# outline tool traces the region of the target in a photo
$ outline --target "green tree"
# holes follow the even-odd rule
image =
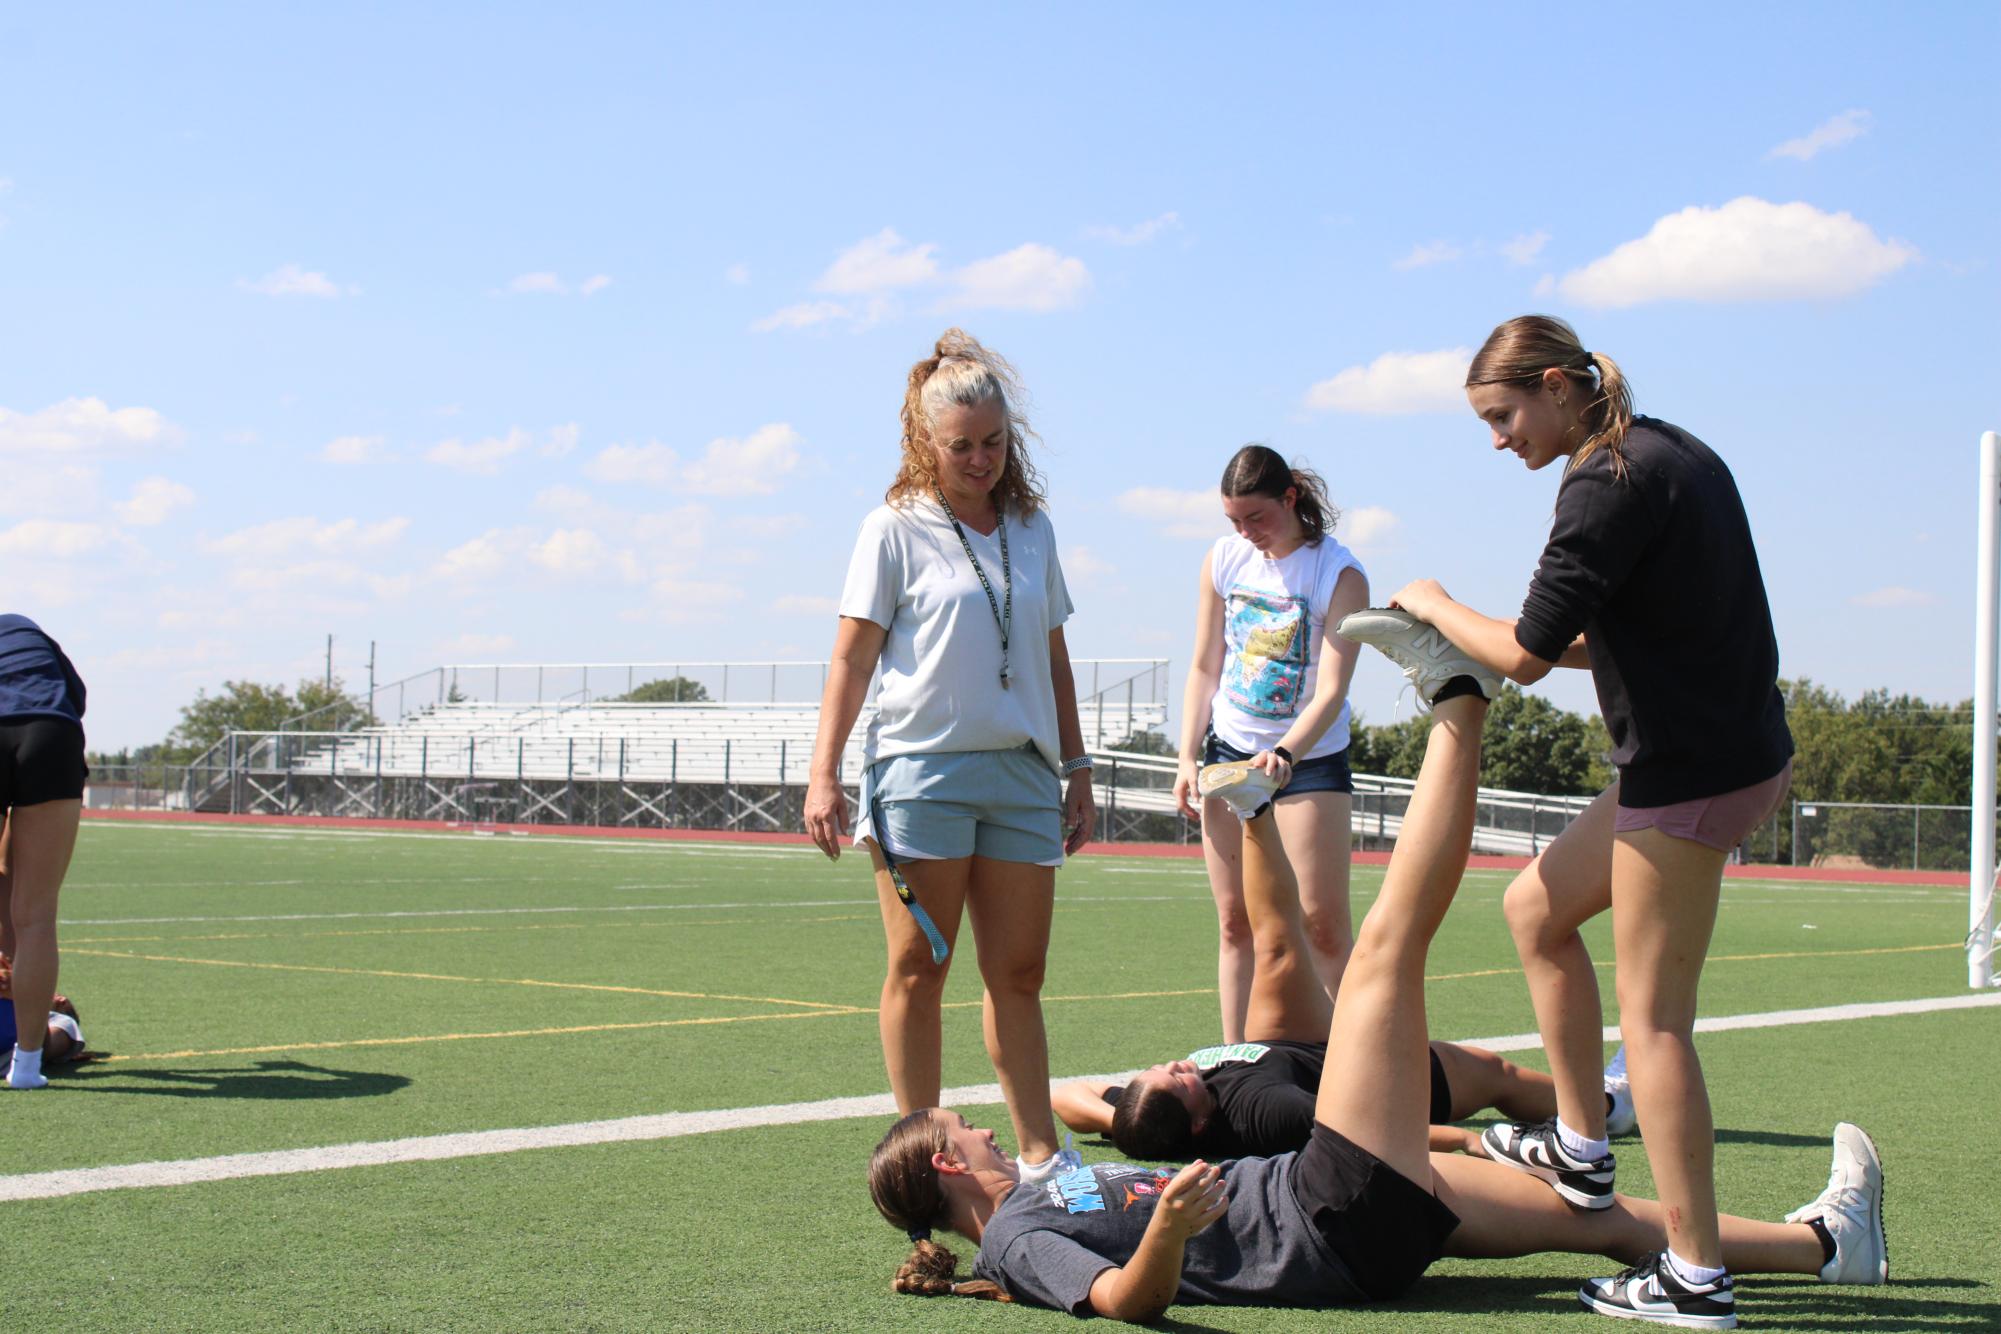
[[[705,686],[698,681],[678,675],[646,682],[626,694],[615,697],[611,702],[648,703],[690,703],[709,702],[710,696]]]
[[[1528,694],[1512,684],[1505,684],[1488,712],[1482,746],[1480,783],[1484,786],[1547,795],[1574,795],[1591,791],[1592,737],[1584,717],[1556,707],[1543,696]]]
[[[1163,732],[1141,729],[1110,743],[1107,749],[1129,753],[1174,758],[1178,753],[1175,745]]]
[[[271,731],[299,712],[296,699],[281,685],[244,681],[226,681],[220,693],[213,695],[199,689],[194,700],[182,708],[180,722],[169,735],[168,742],[184,760],[210,748],[230,731]]]

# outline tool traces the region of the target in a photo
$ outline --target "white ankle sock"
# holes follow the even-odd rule
[[[1610,1151],[1609,1141],[1605,1139],[1590,1140],[1580,1136],[1559,1118],[1556,1123],[1559,1141],[1566,1152],[1579,1161],[1594,1161],[1607,1155]]]
[[[38,1089],[46,1086],[47,1081],[41,1074],[43,1051],[39,1046],[32,1051],[24,1050],[17,1044],[14,1048],[11,1066],[7,1079],[8,1087],[18,1090]]]
[[[1724,1267],[1706,1267],[1693,1264],[1669,1249],[1667,1255],[1669,1263],[1678,1278],[1685,1284],[1692,1286],[1705,1286],[1714,1283],[1725,1275],[1727,1271]]]

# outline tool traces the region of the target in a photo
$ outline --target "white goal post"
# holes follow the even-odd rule
[[[1969,986],[1981,989],[1994,985],[1997,703],[1997,596],[2001,596],[2001,436],[1990,430],[1981,436],[1979,449],[1978,540],[1975,643],[1972,810],[1969,885],[1969,930],[1966,942]]]

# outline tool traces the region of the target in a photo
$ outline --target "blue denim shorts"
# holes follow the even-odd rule
[[[1348,749],[1327,755],[1303,760],[1294,765],[1290,779],[1276,795],[1277,799],[1319,792],[1353,793],[1354,789]],[[1256,753],[1243,751],[1225,744],[1211,731],[1205,738],[1203,762],[1207,764],[1248,760]]]
[[[1018,749],[902,755],[883,760],[864,771],[855,823],[856,843],[876,836],[871,817],[872,801],[881,814],[888,853],[899,860],[932,860],[978,856],[1001,861],[1053,866],[1063,865],[1062,784],[1033,745]]]

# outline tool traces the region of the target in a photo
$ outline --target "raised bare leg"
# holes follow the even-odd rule
[[[1470,849],[1486,701],[1476,696],[1457,696],[1435,705],[1425,756],[1379,896],[1362,925],[1333,1011],[1327,1061],[1316,1102],[1315,1118],[1420,1186],[1431,1181],[1427,1130],[1430,1090],[1423,974],[1430,941],[1457,891]]]
[[[1245,1040],[1244,1022],[1255,971],[1254,943],[1244,901],[1241,822],[1225,802],[1211,797],[1202,803],[1202,844],[1211,893],[1217,909],[1219,937],[1217,972],[1223,1042],[1234,1043]]]
[[[1315,972],[1330,1000],[1337,993],[1353,944],[1354,931],[1350,905],[1352,798],[1348,793],[1316,792],[1278,798],[1274,806],[1274,814],[1298,881],[1305,937]]]

